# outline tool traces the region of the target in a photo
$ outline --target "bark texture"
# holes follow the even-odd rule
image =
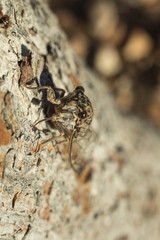
[[[65,36],[61,30],[56,18],[41,0],[1,0],[0,47],[0,157],[0,239],[50,240],[67,239],[74,240],[78,239],[99,240],[107,239],[114,240],[136,240],[143,239],[148,240],[152,239],[156,240],[160,239],[160,192],[159,188],[160,174],[160,134],[142,119],[132,116],[123,116],[119,113],[109,92],[100,77],[88,70],[85,65],[73,52],[68,44]],[[51,137],[54,131],[47,123],[40,124],[35,130],[31,126],[36,120],[44,118],[43,93],[39,91],[26,89],[21,83],[29,82],[32,78],[41,85],[48,85],[53,84],[57,87],[63,88],[68,92],[73,90],[73,85],[69,76],[71,73],[79,78],[78,84],[83,84],[94,108],[94,118],[92,126],[92,135],[87,139],[82,139],[78,149],[81,151],[80,155],[88,164],[80,176],[76,175],[67,163],[68,154],[67,149],[67,144],[54,148],[54,142],[47,144],[38,154],[33,151],[38,141]]]

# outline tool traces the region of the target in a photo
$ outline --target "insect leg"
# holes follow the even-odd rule
[[[57,119],[61,118],[61,116],[57,116],[57,114],[53,114],[51,117],[45,118],[38,121],[34,124],[31,126],[33,127],[42,122],[45,121],[51,120],[54,121],[59,120]]]
[[[66,142],[67,142],[67,139],[64,139],[64,140],[57,142],[54,144],[54,147],[58,145],[59,144]]]
[[[51,89],[51,87],[47,86],[42,86],[34,87],[30,87],[26,85],[24,86],[28,89],[32,89],[30,90],[34,89],[38,90],[45,89]]]
[[[64,96],[65,92],[65,90],[60,88],[57,88],[49,86],[44,86],[32,87],[25,85],[26,88],[32,90],[39,90],[46,89],[47,91],[47,100],[53,104],[59,104],[59,99],[60,99]],[[56,96],[55,91],[57,91],[61,92],[59,97],[57,99]]]
[[[77,133],[78,133],[77,130],[73,129],[72,132],[68,132],[68,130],[64,128],[62,124],[59,122],[55,121],[55,125],[58,130],[59,130],[60,134],[63,133],[66,140],[69,140],[69,161],[70,165],[75,172],[78,173],[77,169],[74,167],[74,162],[72,160],[72,155],[71,157],[72,150],[72,146],[73,140]]]
[[[60,97],[61,98],[64,96],[65,92],[65,90],[60,88],[53,87],[49,86],[42,86],[34,87],[30,87],[26,85],[24,86],[28,89],[34,89],[39,90],[44,89],[57,91],[61,92]]]
[[[69,139],[68,135],[69,137],[69,134],[67,130],[63,128],[63,127],[61,123],[57,121],[52,119],[56,128],[59,132],[60,134],[59,136],[55,136],[44,141],[37,146],[36,151],[38,152],[44,144],[45,144],[50,141],[55,140],[59,138],[63,137],[66,139],[62,141],[56,143],[55,146],[60,143],[67,141]]]
[[[48,142],[55,140],[64,136],[63,132],[62,134],[58,135],[60,136],[55,136],[48,139],[44,141],[37,145],[36,150],[37,153],[43,146],[44,145]],[[62,141],[56,143],[55,146],[60,143],[68,140],[66,139]]]
[[[48,87],[47,90],[47,100],[51,102],[53,104],[59,105],[60,103],[60,99],[63,98],[64,94],[65,94],[65,90],[60,88],[58,88],[52,87],[54,88]],[[61,92],[59,97],[56,97],[56,91],[57,91]]]
[[[65,92],[65,90],[60,88],[56,88],[54,87],[52,88],[56,91],[62,92],[61,93],[59,97],[60,98],[62,98],[64,96]]]

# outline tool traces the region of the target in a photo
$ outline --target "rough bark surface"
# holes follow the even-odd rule
[[[80,59],[74,54],[58,24],[57,20],[41,0],[2,0],[0,16],[3,20],[0,24],[0,120],[0,174],[1,180],[0,185],[0,239],[34,240],[53,239],[92,239],[100,240],[104,239],[117,240],[160,239],[160,206],[159,202],[160,196],[159,186],[160,176],[160,152],[159,133],[144,121],[132,116],[123,116],[118,112],[110,95],[105,85],[95,73],[91,73]],[[76,175],[67,163],[67,144],[54,148],[54,142],[48,144],[38,153],[34,153],[34,148],[39,140],[52,136],[53,130],[45,123],[41,124],[35,129],[31,128],[32,123],[44,117],[44,108],[41,100],[43,96],[42,92],[26,89],[22,84],[34,78],[41,85],[48,85],[52,83],[56,86],[63,88],[68,92],[74,90],[69,74],[77,76],[92,102],[95,116],[92,125],[92,137],[88,140],[82,140],[82,144],[87,147],[79,146],[82,158],[89,162],[80,177]]]

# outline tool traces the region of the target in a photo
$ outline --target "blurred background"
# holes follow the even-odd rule
[[[156,126],[160,128],[160,0],[154,0],[80,0],[44,0],[50,7],[57,16],[62,28],[66,33],[73,48],[80,56],[84,58],[89,67],[94,69],[103,76],[110,90],[114,96],[119,110],[124,114],[132,114],[133,112],[151,122]]]

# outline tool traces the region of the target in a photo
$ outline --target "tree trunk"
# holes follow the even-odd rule
[[[88,70],[84,63],[73,52],[69,45],[65,36],[61,30],[56,18],[41,0],[2,0],[0,15],[1,19],[0,24],[0,114],[0,175],[1,179],[0,194],[0,239],[21,239],[25,240],[40,239],[76,239],[99,240],[106,239],[117,240],[160,239],[160,207],[159,203],[160,195],[159,187],[160,173],[160,152],[159,133],[143,119],[139,119],[133,115],[123,116],[119,113],[109,92],[100,77]],[[34,128],[30,125],[40,119],[44,118],[48,109],[43,100],[45,96],[45,91],[29,90],[24,85],[32,80],[31,86],[44,85],[51,85],[65,89],[67,93],[73,91],[75,85],[83,85],[92,103],[94,111],[94,117],[89,136],[77,140],[73,147],[73,156],[87,163],[80,175],[76,174],[68,163],[68,142],[54,147],[55,141],[46,144],[39,152],[35,153],[35,148],[38,143],[58,133],[52,126],[45,122],[38,125]],[[72,84],[70,75],[75,76]]]

